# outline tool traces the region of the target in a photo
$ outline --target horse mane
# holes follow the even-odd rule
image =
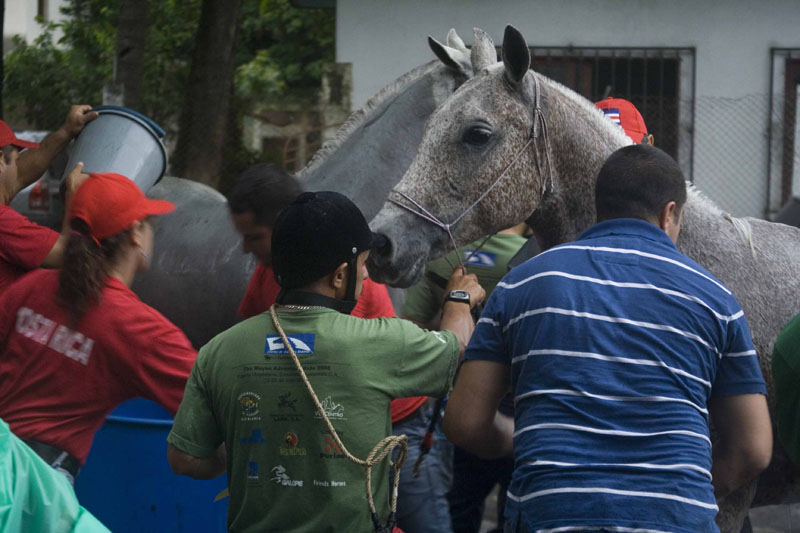
[[[622,145],[629,145],[634,143],[625,133],[623,129],[605,117],[604,113],[591,102],[566,86],[545,76],[538,76],[541,82],[560,93],[574,104],[588,113],[593,113],[602,120],[598,121],[598,125],[612,139],[619,139]],[[721,217],[732,224],[735,229],[747,244],[754,259],[756,255],[754,246],[752,226],[745,218],[733,216],[729,213],[725,212],[714,202],[693,184],[687,181],[687,196],[713,215]]]
[[[601,129],[612,139],[618,139],[621,146],[633,144],[633,141],[627,136],[622,128],[606,117],[602,110],[596,107],[591,101],[564,85],[543,75],[533,73],[537,76],[541,83],[559,92],[579,108],[602,119],[598,123]]]
[[[735,217],[721,209],[717,204],[701,191],[692,183],[687,181],[687,196],[707,211],[713,215],[721,217],[732,224],[735,229],[748,245],[750,249],[752,257],[756,259],[756,254],[754,246],[752,227],[749,221],[742,217]]]
[[[409,71],[393,81],[367,100],[363,106],[349,115],[345,122],[340,127],[333,138],[325,142],[322,146],[313,156],[307,165],[296,174],[297,177],[302,177],[320,165],[333,153],[338,150],[341,146],[354,131],[366,122],[372,112],[389,98],[397,93],[399,89],[411,82],[427,74],[442,63],[437,59],[424,64]]]

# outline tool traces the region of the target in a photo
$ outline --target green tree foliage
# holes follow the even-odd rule
[[[66,18],[60,23],[43,23],[44,33],[32,43],[27,44],[20,38],[14,38],[14,50],[5,56],[3,97],[5,110],[10,117],[23,115],[33,128],[52,129],[60,125],[70,103],[101,104],[103,86],[112,80],[119,0],[71,0],[62,8]],[[334,60],[335,14],[333,10],[297,9],[287,0],[243,0],[241,23],[236,53],[235,94],[232,110],[233,143],[225,152],[232,173],[253,161],[254,155],[243,149],[237,139],[239,118],[245,111],[260,103],[299,98],[313,99],[320,84],[322,64]],[[178,120],[185,97],[195,35],[197,31],[202,0],[149,0],[148,11],[149,25],[142,91],[142,112],[150,116],[171,134],[176,133]]]
[[[278,97],[283,98],[299,95],[305,97],[319,88],[321,78],[322,64],[334,61],[335,15],[333,10],[311,10],[294,8],[288,0],[261,0],[244,2],[237,59],[236,88],[238,97],[253,101],[264,101]]]
[[[100,102],[104,83],[111,77],[115,31],[113,22],[116,18],[116,3],[99,0],[76,0],[63,10],[69,18],[62,23],[45,23],[43,34],[29,45],[17,36],[12,41],[16,48],[4,58],[4,106],[13,113],[23,108],[25,118],[34,127],[40,129],[54,129],[61,124],[71,102]],[[60,32],[63,36],[56,42],[54,36]]]
[[[44,33],[29,45],[18,37],[14,38],[15,49],[6,56],[4,74],[4,102],[7,110],[23,109],[27,121],[36,129],[52,129],[60,125],[70,104],[79,103],[101,104],[103,86],[112,80],[119,0],[71,0],[62,10],[66,18],[60,23],[43,23]],[[150,30],[148,36],[143,87],[143,111],[169,130],[180,110],[189,67],[189,62],[199,15],[200,0],[151,0],[149,10]]]

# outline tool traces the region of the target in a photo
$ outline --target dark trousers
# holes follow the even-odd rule
[[[454,533],[479,533],[484,509],[484,501],[496,484],[500,485],[498,500],[498,531],[503,531],[504,513],[506,494],[513,470],[513,458],[507,458],[487,460],[473,455],[455,446],[453,466],[453,480],[452,487],[448,495],[448,499]]]

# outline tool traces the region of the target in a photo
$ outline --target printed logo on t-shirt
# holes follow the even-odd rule
[[[18,310],[15,329],[17,333],[32,340],[84,365],[87,365],[94,344],[94,340],[86,337],[81,333],[70,329],[65,326],[57,324],[52,320],[26,307],[22,307]]]
[[[332,396],[328,396],[320,403],[325,414],[329,419],[346,420],[344,413],[344,407],[332,400]],[[315,409],[314,416],[316,418],[322,418],[319,411]]]
[[[304,456],[308,454],[306,448],[298,447],[299,439],[296,433],[292,432],[287,432],[284,436],[284,446],[279,447],[278,450],[279,455],[284,456]]]
[[[319,487],[333,488],[342,487],[346,487],[346,481],[324,480],[322,481],[314,479],[313,481],[313,485]]]
[[[242,421],[258,421],[262,418],[259,415],[260,411],[259,406],[261,399],[259,395],[253,392],[245,392],[240,394],[237,398],[241,409]]]
[[[315,337],[315,333],[304,333],[300,334],[296,334],[286,335],[296,354],[310,354],[314,353]],[[289,354],[288,350],[284,344],[283,339],[278,335],[266,335],[265,354]]]
[[[275,475],[270,479],[280,486],[303,487],[303,480],[292,480],[290,476],[287,473],[285,468],[281,465],[277,465],[270,470]]]
[[[247,464],[247,479],[250,481],[259,481],[258,462],[256,461],[249,461]]]
[[[239,440],[240,444],[244,445],[249,444],[263,444],[265,441],[263,437],[261,429],[253,429],[250,436],[243,438]]]
[[[473,250],[466,250],[464,253],[464,259],[467,265],[478,266],[489,268],[494,268],[497,263],[495,253],[479,251],[473,254]]]
[[[289,391],[284,394],[278,395],[278,408],[283,411],[284,410],[293,412],[297,411],[295,406],[297,399],[292,397],[291,391]]]
[[[320,454],[320,458],[325,459],[344,459],[345,456],[341,447],[337,444],[335,440],[330,434],[326,434],[323,441],[322,450]]]
[[[286,392],[278,395],[276,404],[276,409],[269,413],[270,416],[273,422],[298,422],[303,418],[303,414],[297,413],[297,406],[296,408],[297,399],[293,395],[291,391]]]

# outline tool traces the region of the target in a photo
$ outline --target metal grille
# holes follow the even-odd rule
[[[541,73],[569,87],[594,102],[609,96],[624,98],[632,102],[642,114],[649,133],[654,135],[656,145],[674,157],[680,164],[687,178],[691,179],[693,167],[693,146],[695,82],[695,48],[559,47],[532,46],[532,68]]]
[[[768,215],[773,215],[793,196],[800,196],[800,122],[797,115],[797,109],[800,102],[800,49],[771,48],[771,65],[772,69],[770,81],[768,137],[769,141],[768,176],[768,188],[769,198]]]

